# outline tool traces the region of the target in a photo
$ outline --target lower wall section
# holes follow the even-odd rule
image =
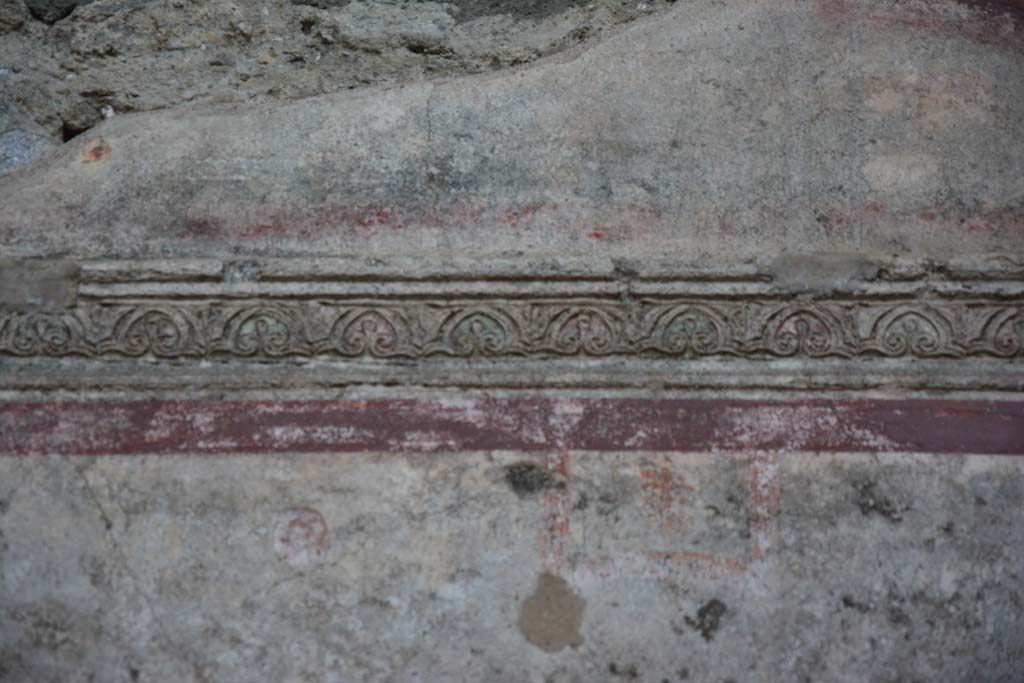
[[[509,681],[1016,681],[1024,663],[1024,460],[1006,457],[830,454],[694,454],[635,452],[545,454],[499,451],[407,456],[392,453],[207,456],[0,459],[0,679],[7,681]]]
[[[175,401],[7,402],[0,406],[0,498],[0,680],[20,683],[117,682],[551,681],[838,682],[1019,681],[1024,667],[1024,457],[1024,403],[1014,401],[870,400],[829,401],[454,395],[446,398],[282,401]]]

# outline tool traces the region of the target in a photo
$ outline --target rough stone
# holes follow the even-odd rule
[[[45,136],[31,133],[18,129],[14,129],[0,133],[0,175],[6,174],[18,167],[34,160],[56,146]]]
[[[75,8],[93,1],[94,0],[14,0],[24,2],[31,13],[34,17],[48,24],[52,24],[66,17],[73,12]]]
[[[0,34],[21,29],[29,17],[28,11],[24,4],[19,0],[11,0],[0,4]]]
[[[653,0],[640,10],[635,3],[601,0],[586,5],[564,2],[512,3],[466,2],[461,3],[375,1],[297,4],[284,0],[253,4],[218,0],[199,3],[164,0],[101,0],[85,3],[68,0],[35,0],[34,11],[53,26],[33,20],[19,0],[12,0],[0,7],[0,68],[12,70],[8,77],[0,79],[0,102],[19,102],[37,123],[59,140],[70,117],[76,133],[99,121],[94,113],[106,107],[117,113],[157,110],[181,105],[278,101],[362,88],[491,71],[526,63],[603,37],[632,19],[668,8],[665,0]],[[73,114],[81,111],[93,112],[88,117]]]
[[[57,143],[20,108],[13,104],[0,102],[0,176],[8,173],[20,166],[28,164],[46,152],[56,147]]]

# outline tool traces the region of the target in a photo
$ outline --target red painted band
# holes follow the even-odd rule
[[[190,401],[0,402],[0,455],[70,454],[91,455],[310,452],[441,452],[503,449],[525,451],[574,450],[611,451],[835,451],[1024,455],[1024,402],[936,400],[760,401],[716,399],[557,398],[526,398],[427,400]]]

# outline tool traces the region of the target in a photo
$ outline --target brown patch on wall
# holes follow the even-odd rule
[[[106,160],[110,157],[111,149],[109,145],[101,138],[96,138],[86,143],[83,149],[81,157],[82,163],[94,163]]]
[[[521,604],[518,626],[520,630],[528,642],[547,652],[557,652],[568,646],[575,647],[583,643],[580,633],[585,605],[585,601],[577,595],[562,577],[549,573],[543,573],[539,576],[535,592]]]

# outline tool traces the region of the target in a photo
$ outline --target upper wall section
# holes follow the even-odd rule
[[[871,258],[910,257],[942,260],[965,254],[1024,255],[1024,38],[1020,18],[989,3],[804,0],[695,0],[633,27],[578,55],[553,58],[520,70],[383,89],[366,89],[257,107],[232,106],[117,116],[31,165],[0,179],[0,254],[16,257],[70,256],[74,258],[292,256],[495,256],[668,257],[682,264],[736,264],[786,253],[856,252]]]

